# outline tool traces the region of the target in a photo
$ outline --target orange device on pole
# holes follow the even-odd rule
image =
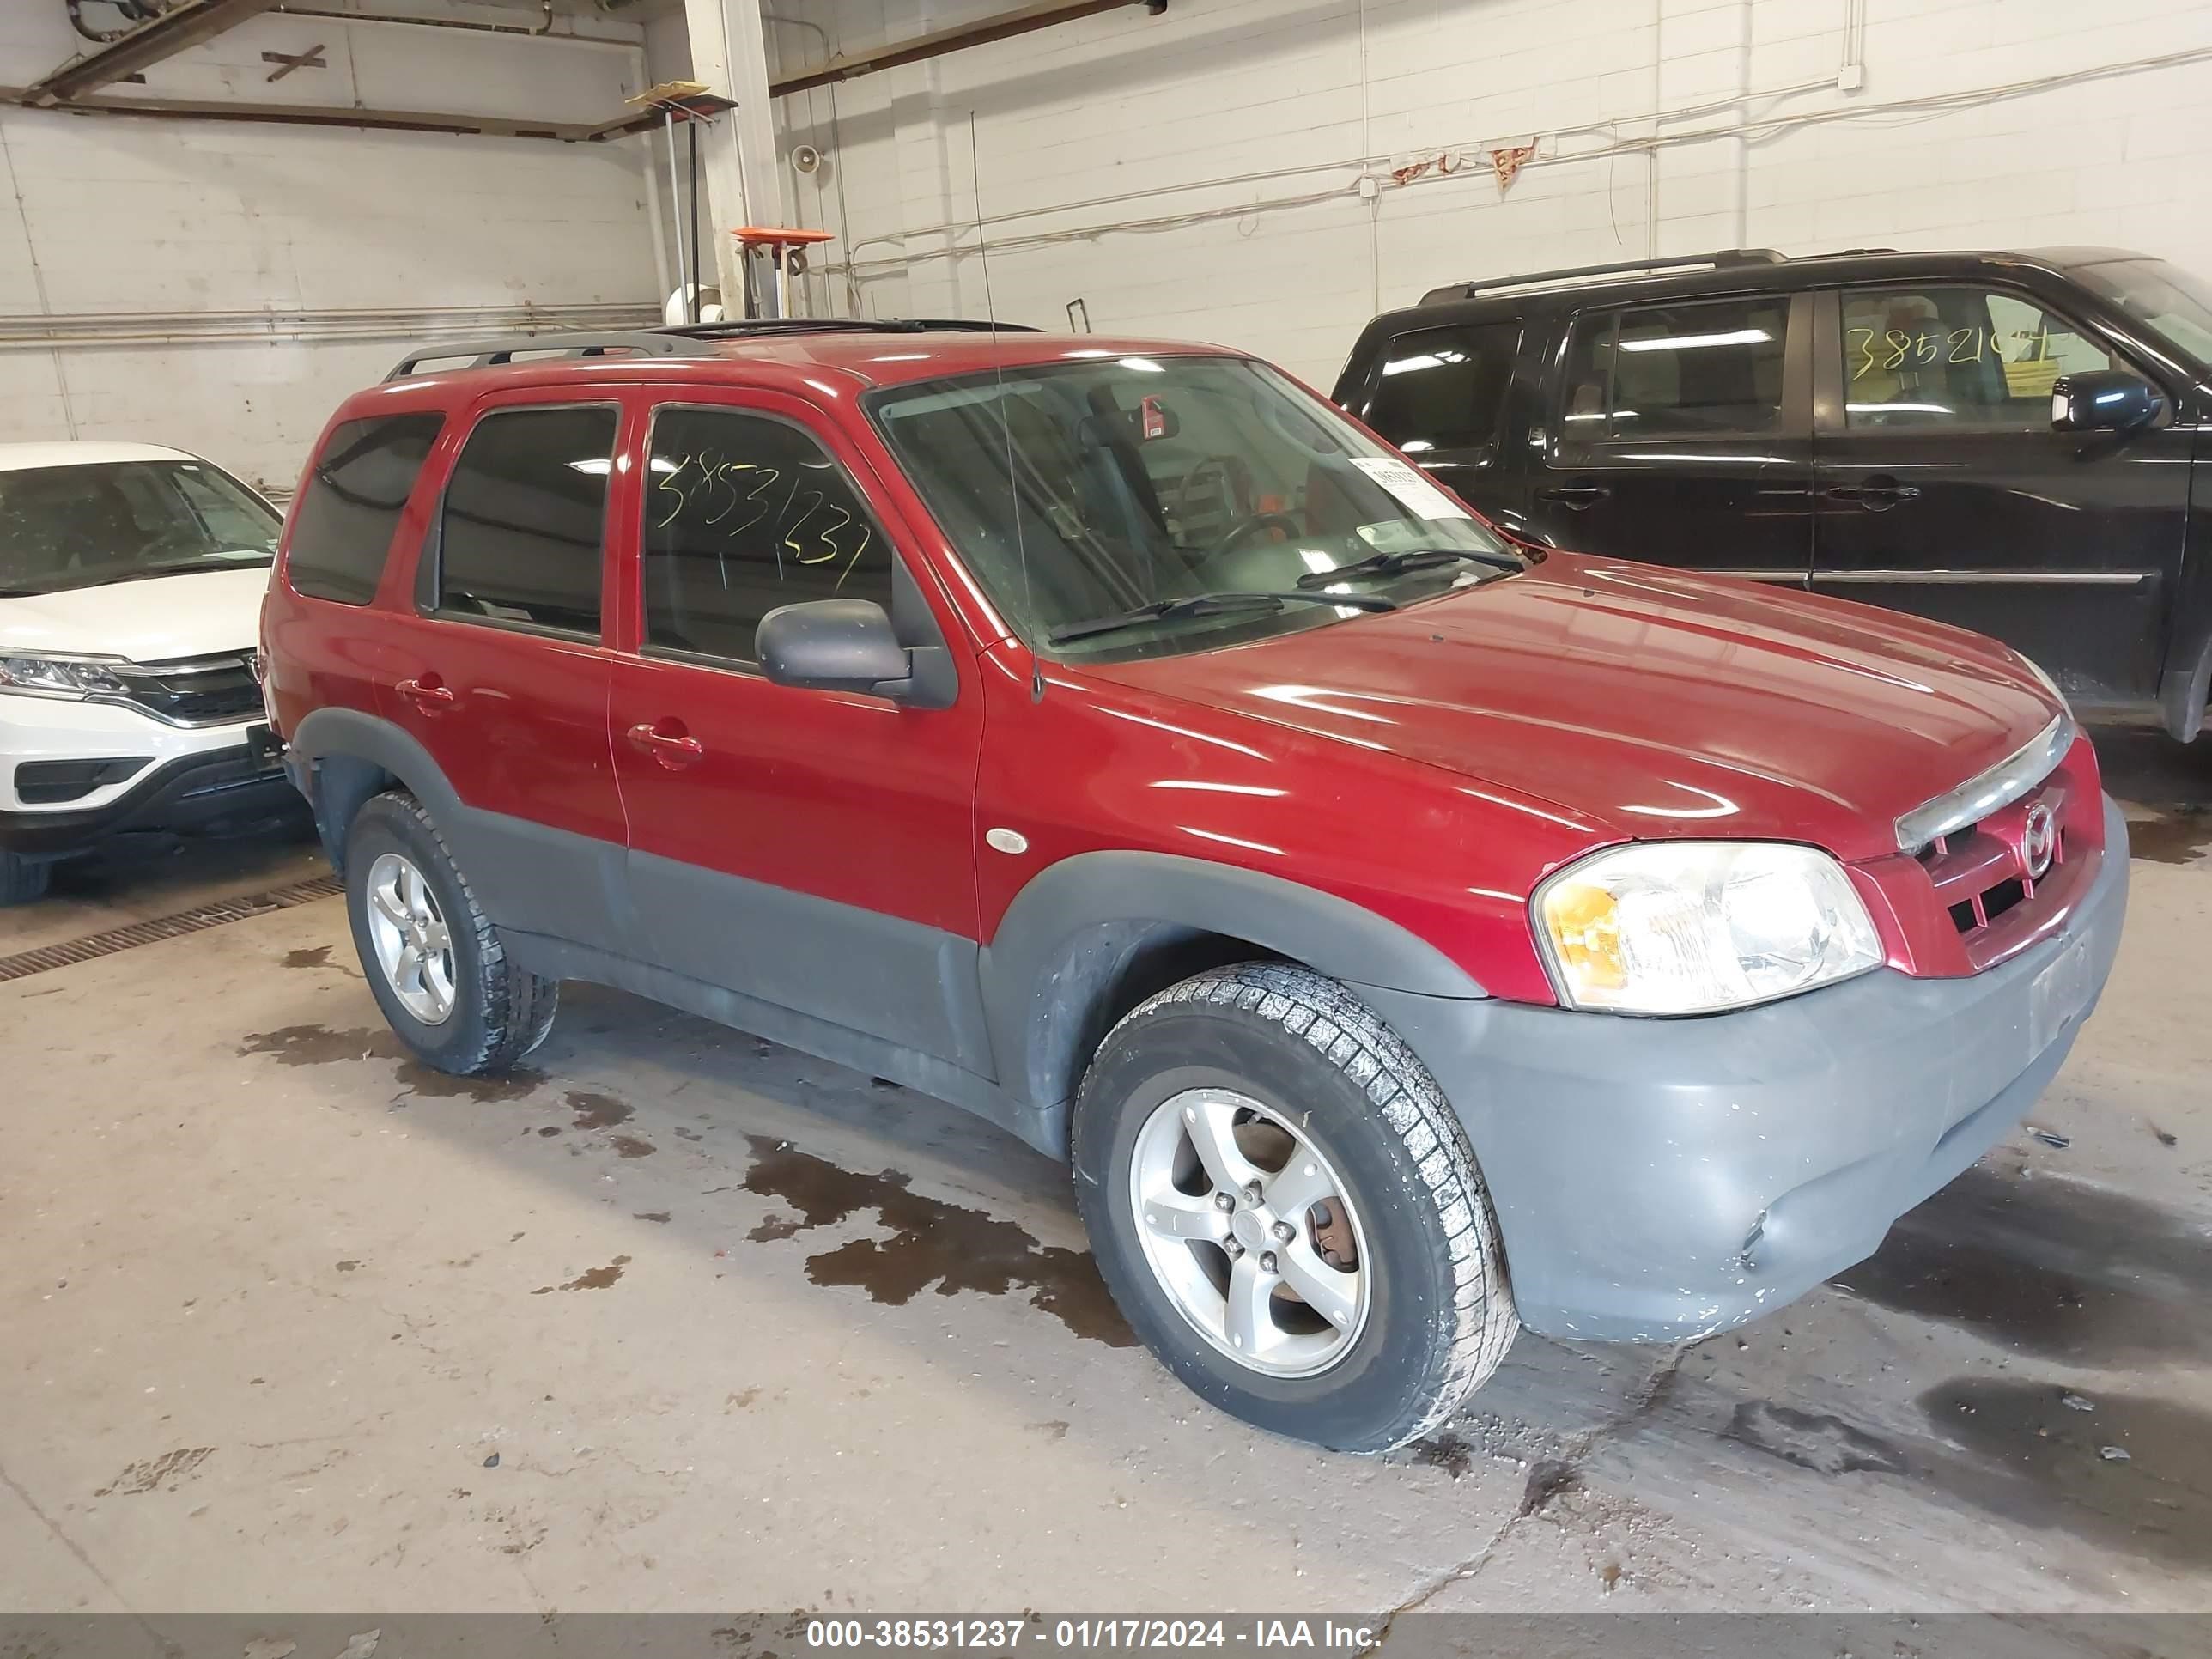
[[[793,250],[833,240],[833,233],[817,229],[740,227],[731,233],[744,246],[769,248],[775,266],[777,315],[788,315],[788,258]]]

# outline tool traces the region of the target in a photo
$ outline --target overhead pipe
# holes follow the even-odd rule
[[[109,7],[124,21],[118,27],[102,29],[86,22],[82,11],[88,0],[65,0],[71,26],[82,38],[103,45],[119,40],[139,24],[152,20],[158,13],[158,6],[147,3],[145,0],[88,0]]]
[[[293,17],[313,19],[345,25],[362,23],[386,26],[403,26],[638,50],[641,43],[617,37],[575,32],[573,23],[566,30],[551,27],[554,20],[550,15],[544,26],[536,27],[380,12],[357,12],[311,5],[281,3],[273,6],[275,14]]]
[[[818,69],[772,82],[769,91],[779,96],[832,84],[1137,4],[1156,16],[1167,10],[1168,0],[1053,0],[1052,3],[1032,4],[995,14],[860,52],[832,58]]]
[[[210,311],[184,313],[106,313],[0,315],[0,350],[113,347],[137,348],[265,343],[274,340],[312,342],[362,342],[387,339],[465,337],[501,332],[568,331],[652,326],[660,321],[659,307],[630,303],[526,304],[434,307]]]

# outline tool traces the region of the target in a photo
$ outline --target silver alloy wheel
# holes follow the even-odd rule
[[[1201,1088],[1182,1091],[1156,1107],[1138,1133],[1130,1165],[1129,1199],[1146,1261],[1178,1313],[1216,1348],[1249,1370],[1279,1376],[1311,1376],[1340,1361],[1358,1339],[1368,1315],[1370,1282],[1364,1232],[1344,1184],[1325,1157],[1300,1131],[1249,1097],[1229,1090]]]
[[[420,870],[401,853],[386,852],[372,864],[366,884],[368,929],[376,959],[392,988],[408,1013],[426,1025],[441,1025],[451,1015],[456,1002],[454,964],[450,931],[431,889]]]

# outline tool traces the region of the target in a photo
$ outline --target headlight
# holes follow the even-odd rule
[[[2036,662],[2024,654],[2015,651],[2015,658],[2070,716],[2072,713],[2069,702],[2051,677]]]
[[[126,693],[127,688],[102,663],[86,659],[0,654],[0,690],[79,699],[98,695]]]
[[[1534,918],[1555,988],[1567,1006],[1656,1016],[1700,1013],[1766,1001],[1844,978],[1878,966],[1883,957],[1872,921],[1840,864],[1820,850],[1789,843],[1644,842],[1600,852],[1547,879],[1534,896]]]

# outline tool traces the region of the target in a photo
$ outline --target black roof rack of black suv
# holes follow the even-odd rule
[[[1423,296],[1423,305],[1474,296],[1486,291],[1560,283],[1581,278],[1695,267],[1720,268],[1735,265],[1780,264],[1786,257],[1777,250],[1762,248],[1740,248],[1698,254],[1625,261],[1557,269],[1453,284],[1431,290]]]
[[[428,362],[447,368],[505,367],[519,356],[530,359],[552,356],[712,356],[718,343],[754,337],[830,332],[910,333],[950,331],[1040,332],[1027,325],[934,318],[863,320],[826,318],[745,319],[647,330],[559,333],[447,342],[425,345],[403,357],[384,378],[388,382],[410,377]]]

